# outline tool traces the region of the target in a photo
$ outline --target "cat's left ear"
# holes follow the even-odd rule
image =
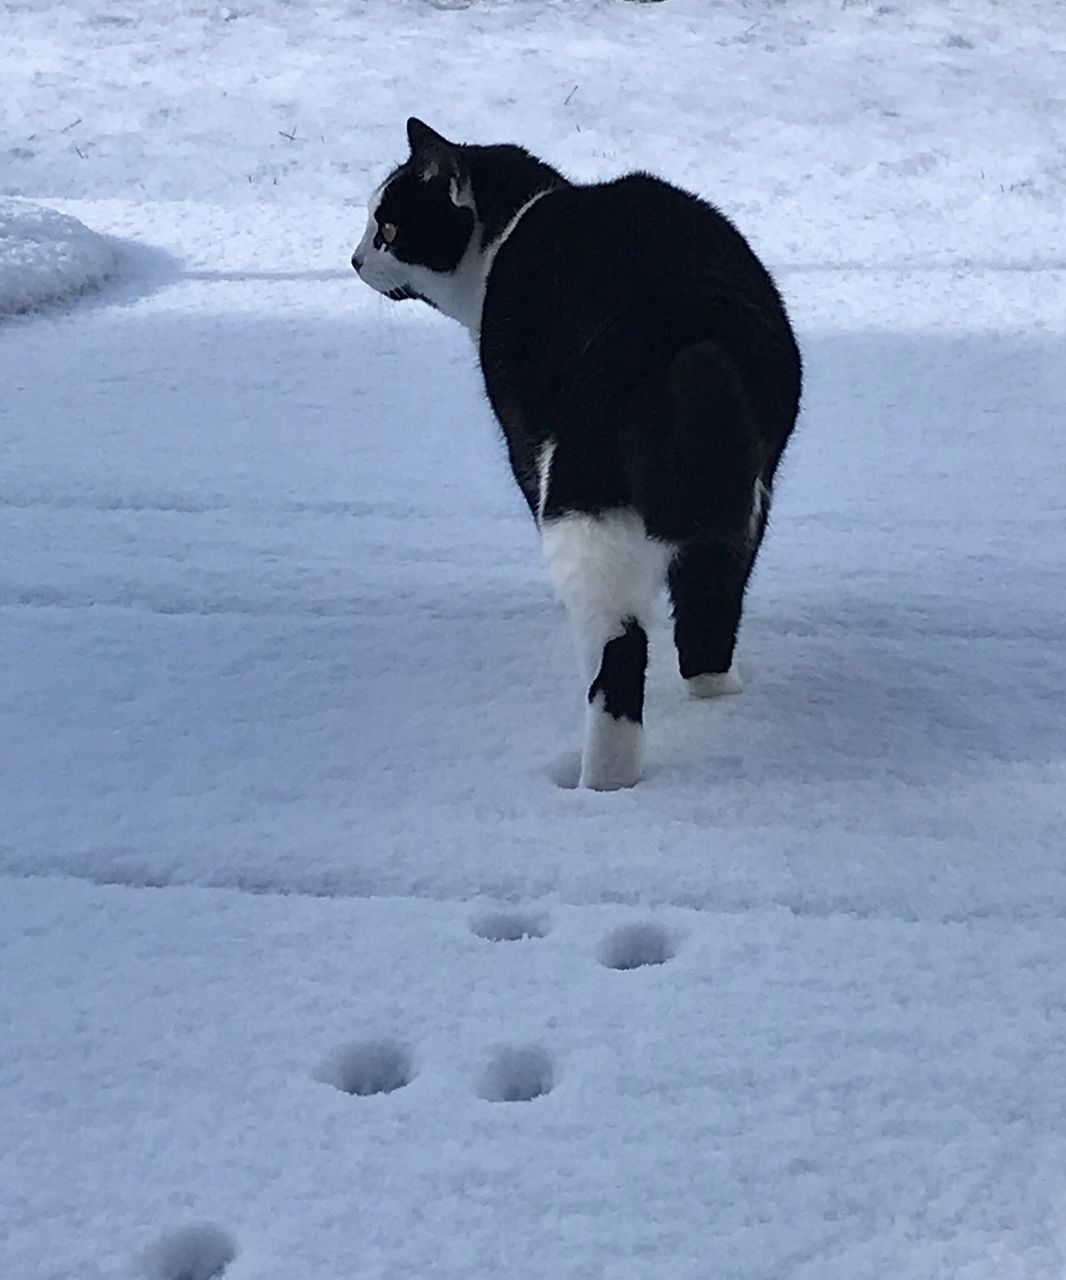
[[[420,179],[427,182],[442,176],[448,181],[452,200],[457,206],[470,204],[470,183],[462,157],[458,148],[419,119],[412,117],[407,120],[407,135],[411,153],[411,160]]]

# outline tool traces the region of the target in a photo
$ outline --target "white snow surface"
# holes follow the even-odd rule
[[[1066,267],[1060,228],[1066,188],[1066,21],[1052,0],[893,3],[511,0],[442,8],[415,0],[185,5],[77,0],[6,7],[0,194],[53,208],[100,233],[118,268],[95,298],[3,322],[0,351],[0,1273],[8,1280],[496,1280],[1061,1280],[1066,1268],[1066,436]],[[645,166],[709,196],[735,218],[778,274],[807,355],[808,389],[741,633],[742,697],[695,701],[676,675],[664,607],[653,629],[645,781],[610,796],[568,790],[583,701],[570,640],[459,326],[361,287],[346,262],[365,222],[364,198],[401,153],[408,113],[460,139],[521,141],[581,179]]]
[[[115,267],[114,253],[108,242],[71,216],[25,201],[0,196],[0,315],[27,311],[44,303],[56,301],[99,285]]]

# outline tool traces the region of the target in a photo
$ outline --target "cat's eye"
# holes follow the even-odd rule
[[[396,224],[386,223],[381,225],[380,231],[382,237],[386,244],[392,244],[396,238],[397,232]]]

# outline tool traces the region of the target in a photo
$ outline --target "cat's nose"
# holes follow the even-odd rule
[[[352,253],[351,261],[352,267],[358,272],[360,271],[363,264],[363,259],[360,258],[357,251]]]

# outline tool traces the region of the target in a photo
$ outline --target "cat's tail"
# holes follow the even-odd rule
[[[747,540],[755,523],[761,523],[767,492],[760,477],[764,460],[757,420],[738,369],[714,342],[704,342],[684,348],[673,360],[668,379],[672,425],[665,462],[667,486],[662,496],[691,531],[690,536]]]

